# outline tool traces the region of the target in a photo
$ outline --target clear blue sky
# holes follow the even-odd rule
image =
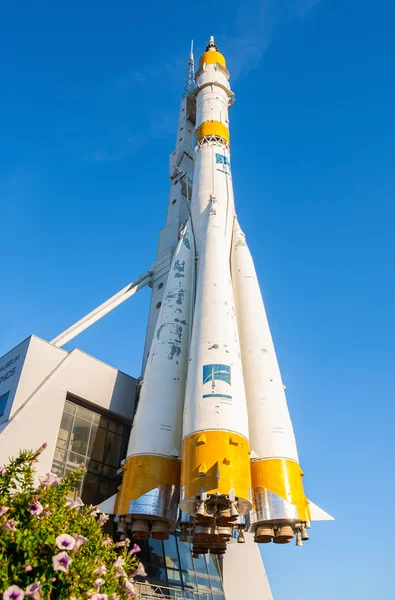
[[[238,213],[256,261],[287,390],[308,496],[337,517],[335,522],[315,525],[303,549],[270,545],[262,550],[275,600],[389,600],[395,597],[392,502],[395,495],[394,472],[394,353],[395,259],[394,224],[395,161],[394,4],[389,0],[269,0],[196,2],[189,18],[186,5],[153,1],[145,3],[70,0],[64,3],[42,2],[4,3],[0,10],[1,72],[0,117],[0,209],[1,235],[0,356],[31,333],[49,340],[145,270],[154,261],[158,230],[164,223],[168,190],[168,156],[173,148],[179,101],[190,39],[194,37],[198,57],[212,33],[228,60],[236,102],[231,114],[233,172]],[[131,374],[139,374],[149,296],[146,289],[79,338],[74,344]]]

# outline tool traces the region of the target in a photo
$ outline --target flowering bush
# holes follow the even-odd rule
[[[4,600],[21,600],[25,597],[37,600],[41,598],[76,600],[87,598],[94,600],[118,600],[136,597],[133,580],[134,575],[145,575],[144,569],[135,554],[141,550],[136,544],[131,549],[129,539],[117,543],[103,533],[102,528],[109,516],[102,514],[96,519],[98,512],[96,507],[84,505],[80,498],[73,499],[69,497],[72,489],[84,473],[79,470],[73,471],[68,478],[62,479],[51,473],[41,478],[38,488],[34,483],[35,470],[34,466],[40,453],[44,450],[45,445],[36,452],[24,451],[0,471],[0,594]]]

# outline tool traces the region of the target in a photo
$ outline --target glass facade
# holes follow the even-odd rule
[[[224,600],[222,584],[217,558],[210,555],[200,555],[198,559],[192,557],[190,545],[184,542],[180,542],[178,535],[172,534],[168,540],[162,541],[158,540],[138,541],[141,550],[140,557],[145,567],[150,583],[168,587],[181,588],[184,592],[182,597],[196,599],[193,590],[206,593],[207,600]]]
[[[52,470],[60,476],[66,475],[81,464],[86,469],[86,473],[76,493],[80,495],[86,504],[97,504],[116,493],[121,478],[116,474],[121,461],[125,456],[127,443],[131,427],[121,421],[116,420],[112,417],[89,410],[67,399],[65,404],[58,436]]]
[[[76,493],[88,504],[98,504],[116,493],[121,480],[117,473],[120,463],[125,457],[130,430],[128,425],[111,417],[107,413],[100,414],[84,407],[68,398],[65,403],[53,463],[52,470],[62,477],[83,463],[86,473]],[[140,580],[156,585],[180,590],[174,597],[196,600],[197,596],[193,591],[204,593],[204,600],[224,600],[224,596],[217,558],[210,555],[200,555],[198,559],[193,558],[189,544],[179,541],[178,535],[172,534],[168,540],[164,541],[150,539],[146,541],[136,540],[141,548],[140,559],[145,567],[148,577]],[[182,596],[178,595],[182,589]]]

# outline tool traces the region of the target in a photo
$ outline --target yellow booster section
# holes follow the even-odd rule
[[[196,128],[196,139],[198,143],[202,138],[207,137],[213,135],[221,138],[225,140],[225,142],[229,143],[229,130],[226,125],[218,121],[210,120],[206,121]]]
[[[302,482],[303,472],[297,462],[286,459],[264,459],[251,462],[251,470],[252,488],[255,493],[261,491],[259,488],[263,488],[277,495],[288,502],[296,506],[298,511],[298,518],[302,521],[306,521],[310,520],[308,501],[305,496]]]
[[[123,472],[122,483],[118,490],[115,506],[115,510],[116,514],[129,514],[130,500],[136,500],[151,490],[165,484],[171,484],[178,487],[180,483],[180,477],[181,465],[179,460],[173,459],[166,457],[154,455],[138,455],[129,457],[126,461],[123,467]]]
[[[236,498],[241,499],[246,509],[242,514],[251,508],[250,500],[251,488],[249,449],[248,441],[241,435],[227,431],[210,430],[192,434],[183,440],[181,475],[181,486],[183,486],[183,498],[190,498],[199,497],[203,491],[209,494],[218,494],[228,496],[233,489]]]

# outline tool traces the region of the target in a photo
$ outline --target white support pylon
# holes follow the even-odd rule
[[[126,286],[110,298],[53,339],[50,343],[59,348],[63,347],[67,343],[121,304],[127,300],[143,287],[150,284],[152,273],[148,271],[136,280]]]

